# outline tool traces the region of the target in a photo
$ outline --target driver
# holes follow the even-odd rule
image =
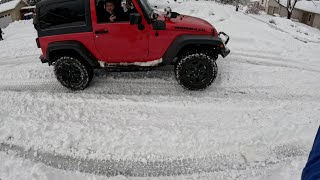
[[[105,12],[101,13],[100,22],[112,22],[110,23],[114,22],[119,21],[121,16],[121,13],[116,10],[115,2],[112,0],[106,0],[104,7],[104,11]]]

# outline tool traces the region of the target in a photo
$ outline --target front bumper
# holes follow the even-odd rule
[[[225,47],[224,49],[221,49],[221,55],[223,58],[227,57],[230,53],[231,52],[229,48]]]
[[[227,57],[230,53],[231,52],[229,48],[226,47],[226,46],[228,43],[230,39],[230,38],[227,34],[223,32],[219,32],[218,35],[219,36],[222,40],[223,43],[220,48],[221,48],[221,54],[223,58]],[[223,37],[222,39],[221,36],[222,35],[227,39],[223,40]]]

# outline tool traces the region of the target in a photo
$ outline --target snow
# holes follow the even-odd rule
[[[25,16],[34,15],[32,14],[34,13],[30,12],[23,15]]]
[[[298,1],[296,5],[296,8],[301,10],[305,10],[306,11],[315,13],[320,14],[320,2],[318,1]]]
[[[14,1],[5,2],[7,3],[0,4],[0,13],[13,9],[22,1],[20,0],[12,0]]]
[[[0,178],[5,178],[2,180],[26,180],[28,179],[39,180],[86,180],[90,179],[99,180],[107,179],[109,178],[96,176],[95,175],[85,174],[78,172],[70,172],[52,168],[44,165],[40,163],[35,163],[29,160],[26,160],[21,158],[17,158],[12,152],[7,154],[7,153],[0,152]]]
[[[299,2],[298,0],[295,6],[295,9],[297,9],[305,11],[314,13],[319,14],[320,14],[320,1],[313,1],[315,0],[310,1],[304,0],[300,0]],[[287,7],[287,0],[280,0],[280,4],[285,7]]]
[[[306,25],[293,20],[292,19],[290,20],[286,18],[280,17],[274,17],[270,18],[270,16],[266,15],[262,15],[258,16],[254,16],[254,17],[266,22],[268,21],[270,26],[271,26],[281,31],[289,34],[293,37],[297,39],[307,43],[310,42],[316,43],[320,43],[320,34],[318,29],[314,28],[310,28],[310,27]]]
[[[86,180],[90,179],[95,180],[142,180],[146,179],[151,180],[182,180],[186,179],[195,180],[203,180],[222,179],[226,180],[237,179],[245,179],[249,180],[260,179],[285,180],[297,179],[302,168],[301,164],[305,163],[303,158],[297,158],[293,161],[289,161],[285,163],[280,163],[275,165],[271,167],[264,166],[265,173],[256,172],[256,169],[249,169],[240,171],[234,170],[229,173],[223,172],[201,173],[189,175],[183,175],[172,177],[152,177],[146,178],[140,177],[134,178],[130,178],[120,175],[113,177],[107,177],[78,172],[76,171],[66,171],[46,166],[42,163],[38,163],[18,157],[17,158],[13,152],[8,152],[6,153],[0,152],[0,173],[0,177],[4,177],[4,180],[15,180],[17,179],[22,180],[26,179],[41,180]]]
[[[142,62],[126,63],[106,63],[102,61],[99,61],[100,66],[103,67],[112,66],[110,67],[115,66],[119,66],[117,65],[124,66],[130,66],[135,65],[133,66],[149,67],[156,66],[163,62],[163,59],[162,58],[160,59],[147,62]]]
[[[28,6],[20,8],[23,10],[26,9],[35,9],[37,7],[35,6]]]
[[[84,91],[72,92],[62,87],[55,79],[52,67],[42,64],[38,58],[41,53],[35,42],[36,34],[31,21],[22,21],[14,22],[4,30],[4,41],[0,41],[0,148],[6,144],[19,147],[27,152],[35,151],[30,159],[15,155],[17,152],[0,154],[0,179],[46,179],[55,178],[98,179],[103,177],[75,172],[67,167],[63,171],[63,164],[54,169],[44,162],[46,158],[44,153],[56,155],[59,163],[61,155],[85,160],[110,161],[124,169],[124,176],[113,177],[110,179],[136,179],[129,176],[159,176],[151,179],[295,179],[299,179],[319,125],[320,101],[320,64],[319,43],[311,42],[306,43],[296,38],[291,34],[281,30],[292,26],[291,22],[275,19],[279,27],[270,26],[269,20],[274,17],[265,15],[251,16],[235,11],[234,7],[206,1],[174,3],[170,1],[170,5],[174,11],[203,18],[214,25],[218,30],[226,32],[231,38],[228,46],[231,50],[230,57],[218,59],[219,73],[217,81],[207,90],[199,92],[186,91],[177,84],[172,69],[168,67],[148,72],[108,72],[101,70],[96,71],[92,85]],[[298,25],[294,22],[296,34],[312,34],[319,37],[319,31],[310,27]]]

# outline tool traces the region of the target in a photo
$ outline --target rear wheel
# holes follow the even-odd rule
[[[211,85],[217,77],[218,69],[216,62],[216,57],[209,54],[210,53],[202,52],[194,52],[183,55],[178,62],[175,67],[175,74],[178,81],[183,87],[189,90],[201,90],[205,89]]]
[[[93,69],[89,66],[84,63],[80,60],[79,59],[67,56],[64,56],[57,59],[54,64],[54,70],[57,80],[64,86],[70,89],[75,91],[78,90],[82,90],[86,88],[90,83],[93,77]]]

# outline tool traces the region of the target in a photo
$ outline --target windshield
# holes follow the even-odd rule
[[[148,0],[140,0],[142,6],[145,12],[148,16],[153,12],[153,9]]]

